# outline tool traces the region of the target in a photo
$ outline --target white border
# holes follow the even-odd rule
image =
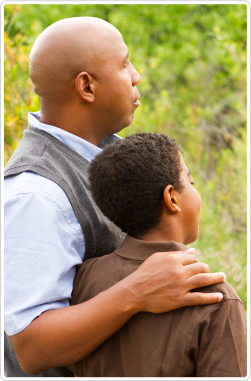
[[[136,4],[172,4],[174,5],[183,4],[242,4],[247,5],[247,143],[247,217],[247,241],[247,305],[248,327],[248,362],[247,375],[245,378],[235,377],[228,377],[227,380],[248,380],[250,377],[250,258],[249,256],[251,252],[250,239],[250,194],[251,190],[250,185],[250,150],[251,146],[250,141],[250,82],[250,5],[249,1],[209,1],[189,1],[191,0],[183,1],[140,1],[142,0],[135,1],[131,0],[125,1],[94,1],[14,1],[5,1],[1,3],[1,23],[2,27],[1,32],[1,110],[1,173],[3,173],[4,163],[4,77],[4,35],[3,31],[4,25],[4,4],[49,4],[53,5],[66,4]],[[3,335],[4,329],[3,318],[1,318],[1,378],[6,381],[11,380],[30,380],[34,377],[6,377],[2,374],[4,367],[4,359],[3,355],[4,351],[4,344]],[[3,207],[3,178],[1,178],[1,253],[4,253],[4,245],[3,222],[4,216]],[[1,255],[1,313],[3,310],[3,292],[4,284],[3,255]],[[160,377],[131,377],[132,380],[151,380],[164,379]],[[36,378],[34,379],[58,380],[58,377],[46,377]],[[216,377],[206,377],[202,379],[210,380],[212,379],[221,380],[224,378]],[[100,377],[94,377],[90,378],[86,377],[85,380],[100,380]],[[187,379],[187,377],[177,378],[168,378],[168,380],[172,380]],[[120,379],[125,380],[125,377],[120,377],[110,378],[108,377],[104,379]],[[192,380],[196,380],[200,378],[188,377]],[[70,377],[69,379],[73,380],[76,378]]]

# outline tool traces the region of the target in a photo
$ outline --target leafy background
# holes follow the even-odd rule
[[[247,196],[246,169],[247,157],[246,102],[247,68],[246,42],[247,28],[247,6],[242,4],[166,4],[162,5],[88,4],[72,4],[60,5],[33,4],[17,5],[5,4],[5,57],[5,98],[4,102],[5,122],[5,164],[10,157],[22,137],[23,131],[27,126],[27,112],[39,110],[39,101],[33,89],[28,70],[28,58],[31,47],[38,35],[50,24],[63,18],[83,16],[93,16],[107,20],[120,30],[129,49],[131,61],[143,78],[138,86],[141,94],[141,105],[136,111],[134,121],[131,126],[121,132],[122,137],[141,131],[151,131],[168,134],[178,140],[186,163],[191,169],[194,180],[203,200],[201,215],[200,237],[192,246],[196,248],[197,259],[209,263],[211,271],[225,271],[228,280],[235,288],[246,306],[247,220],[246,216]]]

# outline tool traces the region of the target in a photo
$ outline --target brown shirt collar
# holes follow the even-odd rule
[[[178,243],[172,241],[161,242],[155,241],[146,241],[133,238],[127,235],[125,239],[119,247],[115,252],[115,254],[121,257],[132,260],[143,261],[147,259],[151,255],[154,253],[159,252],[184,251],[188,249],[184,244]]]

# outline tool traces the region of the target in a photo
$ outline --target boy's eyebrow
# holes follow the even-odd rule
[[[192,175],[191,174],[191,171],[188,167],[188,176]]]

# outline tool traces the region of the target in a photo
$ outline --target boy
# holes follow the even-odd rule
[[[195,241],[199,234],[201,198],[194,185],[190,170],[186,166],[175,140],[163,135],[152,133],[143,133],[134,135],[110,145],[93,160],[89,172],[91,190],[95,201],[104,214],[128,235],[118,249],[113,253],[104,257],[91,259],[82,264],[75,279],[71,304],[77,304],[89,299],[115,284],[138,268],[144,261],[147,266],[147,258],[157,252],[187,250],[185,245]],[[232,287],[228,283],[204,287],[203,292],[219,291],[224,294],[223,300],[218,304],[204,306],[188,307],[157,315],[146,312],[137,313],[118,331],[87,357],[69,367],[77,376],[128,377],[231,377],[246,376],[246,318],[242,302]]]

